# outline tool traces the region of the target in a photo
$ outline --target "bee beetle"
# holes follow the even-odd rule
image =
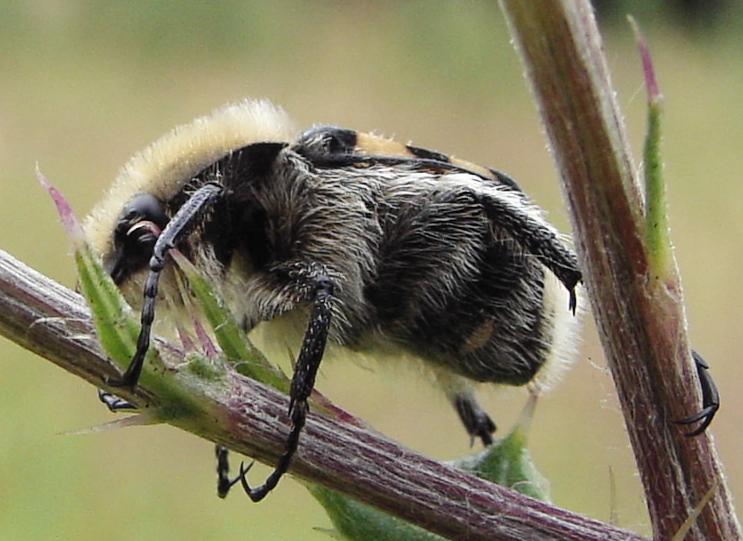
[[[176,246],[216,283],[243,328],[261,335],[264,343],[287,344],[299,351],[291,387],[290,406],[291,430],[284,453],[264,485],[251,489],[242,470],[240,476],[229,481],[226,450],[218,449],[219,492],[223,497],[238,478],[253,501],[263,499],[289,468],[308,409],[308,401],[326,345],[376,356],[414,356],[425,361],[449,397],[470,436],[490,445],[496,425],[475,401],[471,382],[542,385],[575,351],[577,288],[581,275],[575,254],[513,180],[499,172],[379,136],[331,126],[315,126],[296,137],[284,112],[265,101],[246,101],[215,110],[212,114],[177,128],[128,161],[106,197],[87,218],[84,229],[106,268],[132,304],[141,308],[142,326],[134,358],[120,381],[108,382],[113,386],[136,386],[149,345],[156,303],[167,311],[178,307],[176,269],[167,265],[166,252]],[[109,396],[108,405],[117,410],[128,405]]]
[[[289,467],[308,409],[308,401],[326,345],[376,356],[414,356],[426,362],[449,397],[470,436],[491,444],[495,424],[475,401],[472,382],[541,385],[575,353],[576,307],[581,273],[574,253],[514,181],[500,172],[378,136],[330,126],[315,126],[296,137],[284,112],[263,100],[228,105],[171,132],[128,161],[107,195],[85,222],[86,233],[106,268],[132,304],[141,308],[142,325],[135,356],[122,378],[110,385],[136,386],[149,345],[156,305],[165,310],[177,308],[175,268],[167,264],[167,251],[175,246],[216,283],[243,328],[261,335],[266,342],[288,344],[299,351],[291,387],[290,406],[291,430],[284,453],[263,486],[250,488],[243,469],[239,478],[228,480],[226,450],[218,449],[221,496],[239,479],[253,501],[263,499]],[[112,410],[127,406],[111,399]]]

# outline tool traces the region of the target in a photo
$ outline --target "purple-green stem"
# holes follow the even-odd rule
[[[688,533],[687,540],[730,541],[741,539],[741,530],[710,432],[692,438],[685,437],[685,430],[673,423],[701,409],[699,383],[690,353],[681,284],[671,249],[660,270],[657,264],[658,247],[649,247],[646,222],[648,216],[611,82],[593,10],[588,0],[501,0],[544,124],[558,168],[573,223],[574,238],[599,333],[615,384],[644,489],[655,539],[670,539],[712,487],[718,487]],[[653,216],[666,213],[663,193],[650,195]],[[659,244],[667,231],[664,216],[657,226]],[[649,77],[650,96],[658,96],[657,87]]]

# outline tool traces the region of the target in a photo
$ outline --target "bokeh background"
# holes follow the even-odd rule
[[[405,2],[101,2],[38,0],[0,4],[0,247],[65,284],[75,284],[73,261],[51,203],[34,179],[36,162],[83,215],[88,211],[128,157],[173,126],[245,96],[267,97],[286,108],[301,128],[320,122],[385,133],[512,173],[562,230],[569,230],[553,163],[501,13],[494,2],[409,1]],[[216,499],[212,444],[168,427],[150,427],[78,436],[62,434],[112,419],[97,401],[93,387],[0,338],[0,538],[9,540],[254,539],[327,539],[328,518],[300,484],[288,479],[263,503],[254,506],[238,492],[224,501]],[[742,9],[736,2],[600,2],[607,55],[635,151],[641,147],[645,109],[639,61],[623,14],[633,12],[649,38],[666,102],[664,147],[673,237],[684,280],[692,340],[711,363],[724,403],[712,427],[734,492],[743,493],[743,432],[738,421],[743,401],[741,349],[743,201],[740,160],[743,131]],[[621,525],[647,534],[648,525],[641,492],[612,384],[590,317],[575,367],[555,390],[541,400],[534,422],[531,448],[539,468],[551,481],[554,500],[561,506],[605,520],[615,515]],[[318,384],[324,393],[392,437],[425,454],[444,459],[469,453],[468,441],[448,403],[414,371],[396,367],[360,367],[338,362],[324,366]],[[481,399],[505,431],[513,422],[527,397],[523,390],[481,388]]]

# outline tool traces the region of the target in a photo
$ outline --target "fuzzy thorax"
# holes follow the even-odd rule
[[[284,111],[265,100],[245,100],[218,108],[208,115],[194,119],[189,123],[178,126],[132,157],[120,171],[115,181],[103,200],[94,209],[84,223],[85,233],[94,250],[101,255],[110,253],[112,246],[112,234],[123,205],[139,193],[148,192],[165,202],[181,190],[191,178],[206,167],[235,150],[255,142],[279,142],[291,140],[295,134],[292,122]]]

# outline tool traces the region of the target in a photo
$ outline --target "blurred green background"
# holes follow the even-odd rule
[[[510,172],[563,230],[569,231],[555,170],[503,18],[494,2],[411,1],[407,2],[98,2],[47,0],[0,3],[0,247],[68,286],[76,282],[70,250],[49,199],[34,180],[36,161],[81,214],[86,214],[128,157],[171,127],[245,96],[267,97],[286,108],[301,128],[320,122],[380,132]],[[323,511],[300,485],[289,479],[263,503],[255,506],[238,492],[224,501],[216,499],[212,444],[165,426],[78,436],[60,434],[111,420],[112,416],[97,402],[93,387],[0,338],[0,538],[9,540],[252,539],[328,539],[314,528],[331,526]],[[695,347],[709,360],[723,396],[723,406],[712,427],[734,492],[743,493],[743,434],[736,419],[743,404],[740,329],[743,295],[740,287],[743,185],[740,181],[740,150],[743,139],[741,9],[731,2],[695,2],[603,2],[606,51],[635,151],[641,147],[645,109],[640,65],[623,13],[633,11],[650,41],[666,103],[664,147],[674,241],[687,295],[690,330]],[[615,513],[621,525],[647,534],[647,518],[620,412],[594,328],[589,321],[574,370],[539,405],[533,427],[532,451],[559,505],[605,520]],[[412,370],[393,367],[361,367],[337,363],[324,365],[318,385],[324,393],[386,434],[427,455],[444,459],[469,453],[468,440],[446,401]],[[514,421],[527,396],[523,390],[483,388],[479,396],[504,431]],[[614,497],[610,490],[610,469],[617,481]]]

